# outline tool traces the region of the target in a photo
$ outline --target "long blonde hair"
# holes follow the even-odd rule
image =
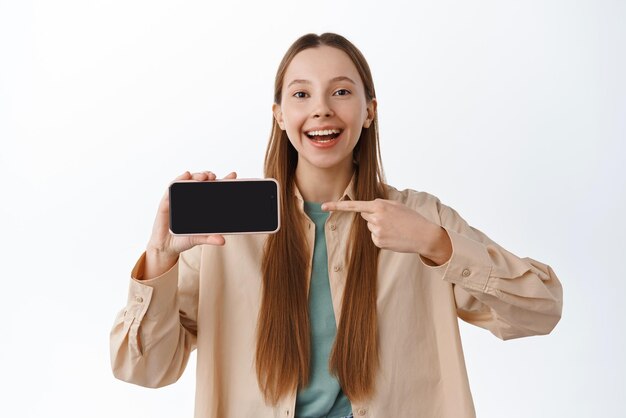
[[[294,389],[307,386],[310,374],[311,343],[307,293],[307,276],[310,250],[305,239],[305,217],[299,209],[294,193],[295,177],[298,155],[285,133],[274,120],[265,158],[265,176],[276,178],[281,186],[281,230],[267,239],[262,266],[263,278],[262,302],[257,327],[256,369],[259,385],[267,401],[274,404]],[[353,401],[364,399],[372,395],[378,363],[378,338],[376,309],[378,249],[373,243],[366,223],[361,216],[354,216],[346,258],[348,267],[340,320],[334,345],[329,362],[330,371],[336,375],[346,396]],[[368,200],[386,197],[382,184],[384,180],[379,149],[377,115],[368,128],[364,128],[354,150],[355,170],[354,185],[356,200]],[[308,34],[297,39],[288,50],[280,63],[275,79],[274,102],[280,105],[285,72],[293,58],[303,50],[324,45],[337,48],[348,54],[363,80],[367,102],[376,97],[370,69],[364,57],[356,47],[342,36],[330,32],[320,35]]]

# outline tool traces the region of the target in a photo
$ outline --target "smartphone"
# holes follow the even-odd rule
[[[276,179],[267,179],[246,179],[203,181],[182,181],[172,183],[169,188],[170,210],[170,230],[172,234],[183,235],[234,234],[275,233],[280,229],[280,215],[279,186]]]

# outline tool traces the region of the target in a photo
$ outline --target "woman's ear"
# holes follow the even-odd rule
[[[272,106],[272,111],[275,119],[282,131],[285,131],[283,118],[281,108],[279,104],[274,103]]]
[[[374,119],[375,119],[377,106],[377,102],[375,98],[372,98],[370,102],[367,105],[366,112],[367,110],[367,116],[364,122],[363,127],[365,128],[369,128]]]

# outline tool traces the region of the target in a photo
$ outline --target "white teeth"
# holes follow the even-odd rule
[[[325,130],[311,131],[307,132],[307,135],[312,136],[324,136],[334,134],[339,134],[341,131],[337,129],[332,129],[330,130]]]

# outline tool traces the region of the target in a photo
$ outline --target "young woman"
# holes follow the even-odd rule
[[[457,317],[486,329],[502,339],[549,333],[561,317],[562,287],[550,267],[530,258],[519,258],[499,246],[430,194],[409,190],[399,191],[384,183],[379,155],[375,90],[368,65],[356,47],[337,34],[309,35],[299,38],[287,52],[276,72],[273,127],[265,159],[265,176],[276,178],[281,185],[282,227],[277,234],[191,237],[171,236],[168,230],[169,201],[162,198],[148,247],[133,270],[128,303],[117,318],[111,334],[112,367],[116,378],[155,388],[175,382],[183,372],[191,351],[197,347],[196,417],[418,417],[475,417],[459,334]],[[183,173],[177,180],[215,181],[217,176],[211,172]]]

